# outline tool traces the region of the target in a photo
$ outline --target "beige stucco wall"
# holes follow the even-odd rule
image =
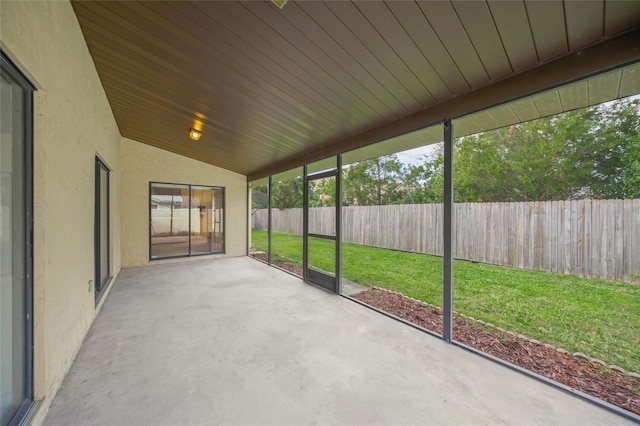
[[[94,277],[94,160],[97,155],[110,167],[111,237],[111,274],[116,275],[120,268],[120,135],[71,5],[67,2],[23,1],[4,1],[0,1],[0,46],[39,89],[34,96],[34,351],[35,398],[43,401],[41,407],[46,409],[69,367],[96,313],[94,294],[88,283]]]
[[[247,228],[247,195],[246,176],[236,173],[125,138],[122,138],[122,266],[127,267],[170,262],[182,262],[186,260],[199,260],[210,257],[233,256],[246,256]],[[196,256],[186,259],[149,260],[149,182],[157,182],[217,186],[225,187],[225,246],[226,251],[224,255]],[[185,131],[185,143],[198,143],[189,141]]]

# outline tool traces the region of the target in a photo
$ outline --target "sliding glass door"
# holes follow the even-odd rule
[[[220,253],[224,252],[224,188],[215,187],[161,183],[150,183],[150,259],[156,259]]]
[[[31,143],[32,137],[32,88],[4,55],[0,55],[0,111],[2,111],[0,123],[0,300],[0,425],[17,424],[24,416],[32,400],[32,244],[32,189]]]

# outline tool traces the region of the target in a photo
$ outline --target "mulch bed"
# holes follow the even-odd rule
[[[522,338],[510,333],[505,333],[467,318],[454,315],[454,337],[456,341],[587,394],[640,415],[640,379],[633,377],[583,358],[561,353],[555,349]],[[442,334],[442,312],[439,308],[428,306],[398,294],[374,288],[351,296],[358,300],[438,334]],[[302,268],[286,262],[276,262],[275,266],[302,277]],[[264,252],[250,255],[266,262],[268,258]]]
[[[640,414],[640,380],[604,366],[579,357],[561,353],[556,350],[509,333],[503,333],[469,319],[454,315],[454,336],[455,340],[468,346],[506,361],[637,414]],[[378,289],[371,289],[352,296],[354,298],[438,334],[442,334],[442,310],[428,306],[403,296]]]
[[[300,277],[303,277],[303,272],[302,268],[287,262],[276,262],[272,264],[272,265],[289,272]],[[249,255],[264,262],[268,262],[267,253],[253,253]]]

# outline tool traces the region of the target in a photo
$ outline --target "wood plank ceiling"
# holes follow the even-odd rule
[[[259,175],[290,159],[302,159],[305,152],[322,153],[323,147],[338,146],[345,141],[457,99],[616,36],[640,27],[640,2],[603,0],[569,1],[355,1],[290,1],[282,10],[266,0],[245,2],[129,1],[76,1],[72,3],[120,130],[125,137],[247,175]],[[204,134],[198,143],[188,139],[188,129],[201,126]],[[374,142],[373,137],[361,138],[361,144]]]

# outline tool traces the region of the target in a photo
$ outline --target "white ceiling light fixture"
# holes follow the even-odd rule
[[[191,128],[189,132],[189,136],[192,140],[197,141],[199,140],[203,133],[202,131],[192,128]]]

